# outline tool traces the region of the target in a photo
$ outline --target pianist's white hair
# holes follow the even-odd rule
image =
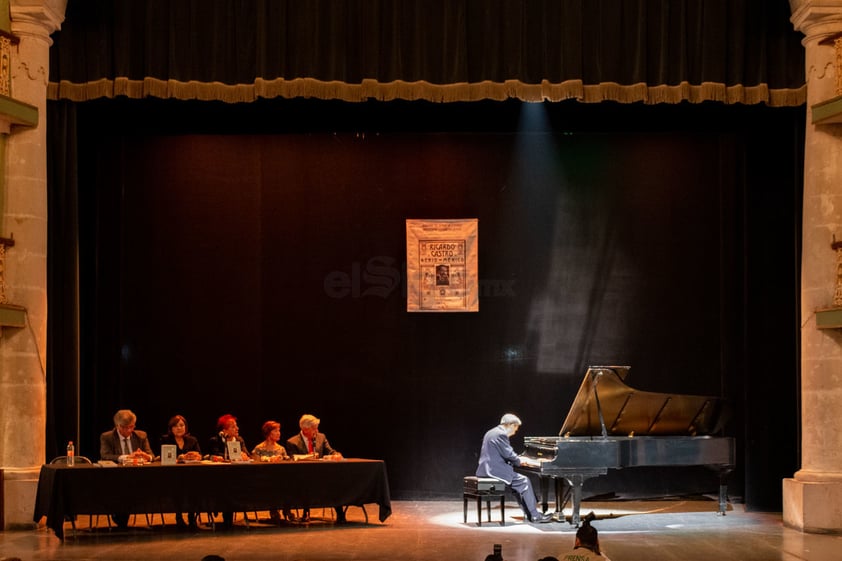
[[[500,420],[500,425],[515,425],[520,426],[522,423],[519,417],[515,415],[510,413],[505,413]]]

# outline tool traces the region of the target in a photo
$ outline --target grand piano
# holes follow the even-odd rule
[[[721,431],[725,420],[723,399],[717,397],[678,395],[639,391],[624,383],[629,371],[629,366],[591,366],[586,373],[558,436],[528,436],[524,438],[525,450],[523,454],[529,461],[529,465],[522,465],[517,471],[539,475],[545,510],[547,502],[548,482],[555,481],[556,514],[563,517],[562,511],[565,503],[564,482],[569,484],[568,494],[572,496],[571,524],[579,526],[583,484],[587,479],[607,474],[608,470],[645,466],[706,466],[719,473],[719,513],[724,516],[727,504],[726,478],[733,469],[735,461],[735,443],[732,437],[711,436]]]

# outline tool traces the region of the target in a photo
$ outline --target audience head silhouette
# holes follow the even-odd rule
[[[594,512],[591,512],[583,519],[581,527],[577,531],[576,535],[575,548],[583,547],[588,549],[601,556],[598,537],[598,531],[590,524],[595,518]]]

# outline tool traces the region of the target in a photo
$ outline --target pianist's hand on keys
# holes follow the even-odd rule
[[[540,459],[524,456],[519,456],[520,461],[521,465],[529,467],[540,467]]]

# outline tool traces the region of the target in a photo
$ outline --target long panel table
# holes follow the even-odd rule
[[[384,522],[392,512],[385,463],[379,460],[345,459],[340,461],[310,461],[271,463],[217,463],[101,467],[97,464],[68,467],[63,465],[45,465],[41,468],[33,520],[38,524],[45,515],[48,525],[62,540],[65,518],[81,514],[196,512],[245,512],[284,508],[308,508],[358,506],[376,503],[379,507],[379,521]]]

